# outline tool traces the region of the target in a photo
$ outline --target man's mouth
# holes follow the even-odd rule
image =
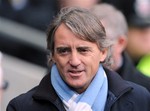
[[[69,70],[70,73],[78,73],[82,72],[82,70]]]
[[[81,76],[83,71],[85,70],[68,70],[69,75],[76,77]]]

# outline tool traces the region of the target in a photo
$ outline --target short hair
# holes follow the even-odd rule
[[[123,37],[127,37],[126,34],[127,36],[128,29],[127,22],[125,18],[125,17],[121,11],[117,9],[113,6],[109,4],[105,3],[100,3],[102,4],[98,4],[94,6],[91,10],[99,19],[104,21],[107,24],[105,25],[106,35],[107,33],[109,38],[110,37],[112,39],[116,39],[118,36],[123,35],[125,36]]]
[[[81,39],[89,41],[97,44],[100,50],[102,50],[105,48],[109,49],[108,50],[108,55],[103,63],[107,64],[108,66],[112,63],[110,61],[111,55],[110,51],[111,51],[112,42],[107,38],[106,37],[105,29],[104,28],[99,19],[91,12],[87,9],[76,7],[65,7],[60,10],[60,11],[49,26],[47,33],[47,47],[50,52],[49,55],[50,53],[49,61],[49,65],[53,64],[52,63],[52,57],[54,53],[54,38],[55,32],[60,25],[60,24],[64,23],[75,35]]]

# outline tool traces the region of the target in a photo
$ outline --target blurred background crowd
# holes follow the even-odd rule
[[[140,78],[131,81],[138,83],[146,87],[149,87],[150,81],[150,0],[0,0],[0,62],[0,95],[3,91],[3,95],[0,102],[1,111],[5,111],[7,105],[9,100],[21,93],[28,90],[32,87],[38,84],[43,75],[46,74],[48,66],[47,63],[46,37],[46,30],[48,26],[54,18],[57,13],[62,7],[67,6],[73,6],[75,5],[90,9],[93,9],[94,5],[106,3],[114,7],[122,13],[125,18],[125,22],[127,22],[127,30],[126,32],[127,40],[123,39],[119,39],[118,43],[126,45],[116,45],[116,47],[122,47],[120,53],[126,53],[132,61],[134,66],[136,70],[141,72],[137,74]],[[116,21],[121,24],[115,15],[110,17],[110,21],[105,20],[104,24],[109,27],[108,23],[110,22],[114,28],[118,26],[113,26],[114,22],[112,21]],[[101,12],[107,13],[106,9],[101,8]],[[121,70],[125,69],[117,68],[119,69],[113,69],[120,73],[120,69]],[[114,47],[114,49],[118,49],[115,53],[119,52],[119,49]],[[140,81],[144,81],[146,83],[140,83]],[[123,62],[119,62],[119,64],[123,64]],[[117,32],[119,34],[122,32]],[[103,16],[100,17],[103,19]],[[117,35],[115,36],[121,36]],[[130,73],[130,71],[127,72]]]

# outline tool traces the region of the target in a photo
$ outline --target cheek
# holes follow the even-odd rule
[[[85,63],[90,65],[91,64],[96,64],[94,65],[99,64],[100,60],[100,56],[97,54],[91,54],[90,56],[81,58],[82,63],[83,62],[87,62]]]
[[[98,66],[99,68],[100,60],[100,56],[96,55],[94,55],[88,58],[87,59],[88,63],[87,63],[89,66],[89,68],[90,66],[92,71],[97,69]]]
[[[53,57],[55,63],[56,63],[58,67],[63,68],[65,66],[66,62],[65,58],[60,57],[56,55]]]
[[[60,73],[63,74],[66,72],[66,66],[63,61],[59,60],[61,61],[57,60],[55,63]]]

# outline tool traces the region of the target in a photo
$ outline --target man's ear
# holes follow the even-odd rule
[[[119,49],[120,47],[120,52],[123,52],[125,49],[127,45],[127,37],[123,36],[119,36],[121,37],[118,37],[118,42],[117,40],[118,44]]]
[[[106,49],[105,47],[102,51],[101,49],[100,58],[100,62],[102,62],[106,59],[108,51],[107,47]]]

